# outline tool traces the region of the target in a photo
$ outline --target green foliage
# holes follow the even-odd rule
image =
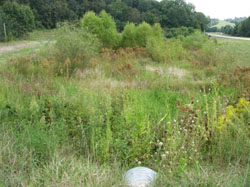
[[[196,50],[201,49],[204,44],[208,39],[206,35],[205,35],[200,32],[195,32],[195,33],[191,35],[186,37],[187,38],[183,38],[183,47],[187,49],[194,50]]]
[[[101,48],[101,45],[98,39],[93,35],[89,33],[83,28],[80,29],[66,24],[60,28],[60,33],[59,33],[57,41],[54,47],[53,56],[55,60],[55,69],[58,74],[66,75],[69,76],[73,74],[77,68],[82,69],[87,66],[88,63],[91,58],[96,56],[99,52]]]
[[[139,10],[135,8],[131,5],[129,6],[124,2],[120,0],[116,0],[109,5],[108,6],[107,11],[114,17],[117,25],[118,30],[121,31],[124,27],[127,22],[139,23],[141,20],[141,15]]]
[[[206,30],[208,32],[218,32],[219,31],[217,27],[211,27]]]
[[[144,22],[142,23],[141,24],[137,26],[136,31],[136,42],[138,46],[142,47],[146,47],[148,39],[151,37],[153,37],[153,33],[154,34],[151,27],[148,23]]]
[[[195,30],[191,27],[182,27],[184,26],[177,28],[165,28],[164,30],[166,34],[164,35],[168,38],[171,38],[181,36],[185,36],[185,37],[195,32]]]
[[[218,24],[219,23],[219,19],[211,19],[209,25],[209,27],[212,27]]]
[[[247,19],[247,17],[237,17],[233,18],[224,20],[227,21],[231,23],[237,24]]]
[[[144,22],[137,26],[134,26],[136,25],[130,23],[126,25],[124,30],[122,33],[122,46],[127,47],[132,47],[137,46],[142,47],[146,47],[147,43],[147,41],[150,39],[148,38],[154,37],[159,38],[159,35],[162,36],[162,32],[160,26],[156,28],[156,26],[154,26],[154,28],[147,23],[145,22]],[[159,30],[156,29],[160,28],[159,29]]]
[[[206,26],[209,21],[202,12],[196,12],[194,6],[185,2],[184,0],[175,0],[171,1],[167,0],[162,1],[150,0],[16,0],[18,3],[27,5],[31,7],[36,18],[36,25],[40,27],[51,28],[55,28],[58,22],[69,21],[75,20],[81,18],[86,12],[90,11],[94,11],[95,13],[99,13],[103,10],[109,13],[113,16],[119,31],[123,30],[123,29],[127,22],[138,24],[143,21],[150,23],[150,24],[159,23],[161,24],[163,28],[167,27],[168,28],[184,26],[188,27],[192,27],[203,30]]]
[[[235,27],[235,24],[230,22],[228,22],[224,20],[219,20],[218,24],[213,26],[213,27],[217,27],[217,29],[220,29],[225,26],[229,25],[233,27],[234,25]]]
[[[101,44],[97,38],[93,35],[89,33],[83,28],[78,28],[73,25],[71,25],[64,23],[57,32],[57,39],[56,43],[52,46],[48,46],[43,53],[41,52],[39,56],[31,57],[27,56],[23,56],[18,58],[12,59],[8,64],[8,68],[11,69],[17,73],[26,77],[34,77],[51,76],[60,75],[69,77],[73,75],[78,70],[82,70],[89,66],[90,60],[98,55],[101,49]]]
[[[184,49],[182,42],[180,39],[172,39],[167,41],[167,45],[165,53],[166,57],[165,57],[167,62],[173,62],[186,59],[186,58],[188,55],[188,53],[186,49]]]
[[[8,39],[11,39],[16,37],[20,37],[26,34],[31,31],[35,28],[35,19],[33,13],[29,7],[17,4],[16,2],[5,2],[1,8],[0,6],[0,41],[4,41],[3,23],[7,24],[6,25],[6,30]]]
[[[122,33],[121,47],[133,47],[137,46],[136,35],[136,28],[135,24],[131,23],[127,23]]]
[[[161,40],[163,39],[163,35],[161,27],[159,24],[154,24],[156,25],[152,26],[145,22],[144,22],[136,26],[132,23],[128,23],[125,27],[124,31],[122,33],[122,42],[121,46],[126,47],[136,47],[134,46],[142,47],[146,47],[149,39],[153,38],[157,40]]]
[[[65,0],[17,0],[18,3],[23,4],[30,6],[33,11],[36,18],[36,22],[37,26],[42,27],[44,27],[48,29],[55,28],[58,22],[69,21],[75,20],[77,17],[76,12],[77,14],[77,10],[75,10],[75,12],[69,8],[69,3]]]
[[[250,148],[249,139],[246,138],[250,131],[246,124],[248,123],[250,117],[249,113],[250,107],[250,102],[245,99],[241,97],[235,107],[231,105],[227,107],[224,114],[218,117],[218,123],[215,127],[217,131],[216,133],[221,133],[221,135],[214,136],[215,145],[218,145],[213,149],[215,157],[224,161],[229,162],[232,160],[236,160],[241,156],[245,157],[246,156],[244,150],[248,149]],[[230,157],[226,156],[232,152]],[[250,159],[246,157],[247,160]]]
[[[183,26],[188,27],[192,27],[198,29],[204,29],[209,22],[209,19],[205,17],[204,13],[200,13],[195,11],[195,7],[191,4],[186,3],[184,0],[175,0],[171,1],[167,0],[162,0],[161,2],[160,0],[161,12],[162,17],[161,15],[160,23],[163,27],[174,28],[180,27]]]
[[[144,22],[137,26],[131,23],[128,23],[125,27],[123,32],[122,33],[121,47],[141,47],[146,48],[151,55],[153,60],[160,62],[163,62],[164,60],[166,44],[162,29],[159,23],[152,26],[145,22]]]
[[[221,32],[222,32],[229,35],[233,35],[235,31],[234,27],[229,25],[225,26],[221,28]]]
[[[158,62],[166,62],[166,50],[167,44],[165,38],[164,38],[162,30],[160,24],[155,24],[152,28],[153,35],[148,38],[147,41],[146,48],[150,53],[152,57],[152,59]]]
[[[239,24],[237,27],[236,32],[238,36],[250,37],[250,17],[240,23]]]
[[[115,23],[112,17],[109,15],[104,11],[102,11],[98,16],[93,12],[87,12],[84,16],[81,21],[81,26],[88,30],[88,32],[89,32],[97,36],[98,39],[102,42],[104,47],[113,48],[117,47],[119,42],[119,35],[117,32]]]
[[[146,41],[146,48],[155,60],[167,62],[166,64],[157,64],[146,56],[140,56],[141,48],[131,48],[115,50],[105,48],[98,57],[100,46],[97,38],[83,29],[70,25],[65,25],[57,32],[58,38],[55,44],[38,56],[26,57],[19,57],[1,65],[0,77],[0,184],[4,186],[58,186],[62,185],[75,186],[119,186],[125,169],[142,165],[157,170],[159,177],[154,186],[214,186],[218,185],[229,186],[244,186],[248,183],[249,147],[249,101],[247,89],[249,83],[249,67],[233,69],[241,61],[229,59],[229,54],[240,56],[243,64],[248,65],[248,56],[242,55],[242,50],[249,51],[249,44],[245,42],[227,40],[219,46],[198,32],[188,36],[165,40],[159,24],[152,26],[143,23],[143,28],[150,28],[143,36]],[[129,23],[123,33],[124,46],[136,45],[137,27]],[[222,49],[230,42],[234,42],[235,49],[227,53]],[[221,81],[221,76],[228,77],[226,87]],[[91,57],[94,57],[94,66],[88,66]],[[247,99],[236,99],[243,96]],[[66,77],[56,76],[58,74]]]
[[[210,19],[205,16],[202,12],[195,12],[195,16],[197,24],[198,26],[199,24],[198,30],[199,28],[202,32],[205,31],[208,27],[209,22],[210,24]]]

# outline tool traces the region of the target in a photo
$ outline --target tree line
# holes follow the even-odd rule
[[[227,25],[219,29],[215,27],[212,27],[206,30],[209,32],[221,32],[230,35],[235,36],[250,37],[250,17],[246,18],[242,18],[228,19],[226,20],[236,24],[235,26]]]
[[[167,28],[190,27],[203,30],[207,29],[207,24],[209,23],[209,19],[203,13],[195,11],[195,7],[191,4],[185,2],[185,0],[164,0],[160,1],[154,0],[0,0],[0,16],[1,14],[0,23],[5,21],[10,30],[14,29],[13,25],[18,25],[17,21],[24,20],[28,23],[22,25],[28,29],[21,29],[22,32],[18,33],[14,30],[11,34],[16,37],[33,28],[44,28],[48,29],[55,28],[58,22],[79,20],[88,11],[94,11],[96,14],[104,10],[114,17],[117,27],[120,32],[123,29],[127,22],[138,24],[144,21],[150,24],[160,23],[163,28]],[[24,12],[20,15],[18,15],[19,12]]]

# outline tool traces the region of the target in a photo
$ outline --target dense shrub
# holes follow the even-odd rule
[[[211,27],[206,30],[208,32],[218,32],[220,30],[216,27]]]
[[[154,24],[156,25],[152,26],[145,22],[144,22],[136,26],[132,23],[128,23],[125,27],[123,32],[122,33],[122,37],[121,46],[124,47],[136,47],[134,46],[142,47],[146,47],[149,39],[153,38],[157,40],[161,40],[164,38],[162,30],[160,25],[158,24]]]
[[[26,34],[31,31],[35,28],[35,20],[34,15],[30,8],[27,6],[17,4],[19,3],[13,2],[5,2],[1,8],[0,6],[0,40],[4,40],[3,27],[3,23],[7,24],[6,25],[7,36],[9,40],[10,39],[14,37],[20,37]]]
[[[53,56],[55,58],[56,64],[56,70],[58,74],[61,74],[69,76],[78,68],[83,68],[87,66],[87,63],[90,59],[98,54],[101,48],[101,45],[99,41],[95,36],[95,35],[89,33],[83,28],[77,28],[74,26],[68,25],[66,24],[61,27],[57,41],[54,47],[54,51]]]
[[[233,35],[235,30],[235,27],[234,27],[230,25],[227,25],[223,27],[219,30],[222,32],[229,35]]]
[[[134,23],[128,23],[125,27],[122,33],[121,47],[133,47],[137,46],[136,35],[136,27]]]
[[[118,46],[119,40],[119,35],[116,29],[116,25],[112,17],[104,11],[102,11],[98,16],[93,12],[87,12],[81,20],[81,26],[83,27],[89,32],[97,36],[98,39],[102,42],[104,47],[112,48],[116,48]]]
[[[201,49],[204,44],[205,44],[208,39],[208,37],[200,32],[199,33],[198,31],[193,34],[184,38],[183,36],[182,40],[183,38],[183,47],[187,49],[194,50]]]
[[[167,40],[167,45],[165,53],[166,57],[166,61],[168,62],[181,60],[185,59],[188,55],[188,53],[186,49],[184,49],[182,43],[180,39],[172,38],[174,39],[171,39]]]
[[[195,31],[196,30],[191,27],[187,27],[181,26],[183,27],[173,28],[166,28],[164,29],[165,33],[165,35],[167,38],[171,38],[181,36],[181,35],[186,37],[187,36],[195,32]]]
[[[160,25],[159,24],[155,24],[152,28],[152,36],[150,36],[147,40],[146,48],[151,55],[152,59],[159,62],[165,62],[166,60],[166,50],[167,44],[165,39],[163,35],[163,33]]]
[[[104,47],[112,48],[125,47],[141,47],[146,48],[151,55],[154,60],[159,61],[164,61],[164,56],[166,44],[162,29],[159,23],[152,26],[145,22],[142,23],[136,26],[132,23],[128,23],[121,34],[121,40],[119,35],[117,32],[115,23],[111,16],[104,11],[102,11],[98,17],[94,12],[90,12],[86,13],[81,21],[81,26],[91,33],[97,36],[97,37],[102,43]]]
[[[152,26],[145,22],[144,22],[137,26],[136,26],[132,23],[128,23],[125,27],[123,32],[122,33],[122,38],[120,46],[123,47],[142,47],[146,48],[151,55],[153,59],[153,60],[160,61],[164,61],[164,54],[166,45],[165,40],[162,29],[159,23]]]
[[[138,46],[142,47],[146,47],[148,39],[152,37],[153,37],[153,32],[151,27],[148,23],[144,22],[142,23],[136,27],[136,42]]]

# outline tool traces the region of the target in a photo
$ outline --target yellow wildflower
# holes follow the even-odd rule
[[[217,124],[215,127],[218,131],[221,131],[223,127],[225,127],[228,122],[234,117],[232,116],[237,116],[242,113],[245,112],[250,111],[250,102],[243,98],[240,98],[238,102],[235,107],[231,105],[230,105],[227,107],[224,115],[219,116]]]
[[[226,110],[226,115],[225,119],[227,123],[230,119],[231,119],[234,114],[236,110],[232,105],[229,105]]]

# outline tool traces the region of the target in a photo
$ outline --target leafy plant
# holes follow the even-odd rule
[[[204,43],[209,40],[208,39],[207,36],[204,35],[200,32],[195,32],[195,33],[191,35],[186,37],[187,38],[183,38],[183,47],[190,50],[197,50],[202,48]]]
[[[23,36],[29,32],[31,32],[35,27],[35,19],[34,15],[32,11],[28,6],[20,5],[19,4],[15,2],[10,2],[8,1],[4,3],[2,7],[0,7],[0,41],[4,41],[4,32],[3,25],[5,22],[6,26],[7,40],[13,39],[13,37],[19,37]]]
[[[58,36],[58,38],[53,50],[53,57],[55,60],[55,72],[62,75],[71,76],[77,68],[81,69],[87,66],[88,62],[91,58],[96,56],[99,53],[101,44],[100,43],[98,39],[92,34],[88,32],[83,28],[78,28],[66,24],[60,28],[60,32]]]
[[[119,42],[119,34],[118,34],[116,29],[116,25],[112,17],[104,11],[101,12],[98,17],[94,12],[89,11],[91,12],[87,12],[81,20],[81,27],[85,28],[88,32],[96,36],[102,43],[104,47],[112,48],[116,48],[118,46]]]

